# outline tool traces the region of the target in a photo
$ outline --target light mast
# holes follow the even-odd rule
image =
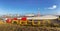
[[[40,9],[38,7],[38,13],[37,15],[39,18],[40,14],[40,10],[39,12]]]

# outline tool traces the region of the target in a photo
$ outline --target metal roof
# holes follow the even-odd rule
[[[27,17],[27,19],[57,19],[59,17],[55,16],[50,16],[46,15],[48,16],[44,16],[36,17]],[[18,19],[22,19],[20,18],[22,17],[18,18]]]

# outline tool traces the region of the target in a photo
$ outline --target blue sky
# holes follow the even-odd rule
[[[60,14],[60,0],[0,0],[0,14],[18,14],[16,13],[20,14],[24,14],[31,13],[37,14],[38,13],[38,9],[39,7],[40,14]]]

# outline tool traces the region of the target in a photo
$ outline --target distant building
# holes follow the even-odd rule
[[[33,20],[31,19],[38,20],[53,20],[59,18],[57,16],[49,15],[44,15],[46,16],[42,16],[38,17],[39,16],[35,17],[27,17],[28,20]],[[21,18],[22,17],[18,18],[21,19]]]
[[[36,16],[34,14],[26,14],[25,16],[29,17]]]

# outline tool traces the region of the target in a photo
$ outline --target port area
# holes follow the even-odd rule
[[[60,27],[51,27],[41,26],[43,27],[37,26],[22,26],[15,24],[0,24],[0,31],[60,31]]]

